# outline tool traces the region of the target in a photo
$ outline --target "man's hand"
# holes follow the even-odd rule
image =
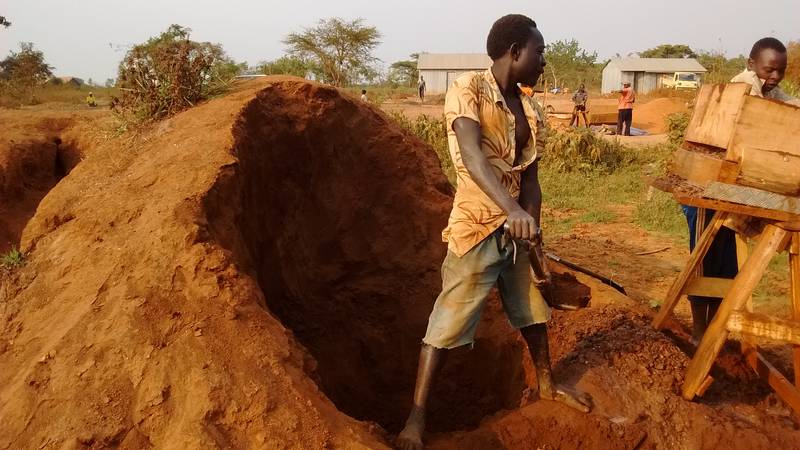
[[[522,240],[530,241],[534,243],[539,239],[538,225],[533,217],[523,209],[519,208],[508,215],[506,225],[507,223],[507,229],[512,238]]]

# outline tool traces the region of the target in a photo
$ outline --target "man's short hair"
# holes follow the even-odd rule
[[[536,22],[526,16],[519,14],[509,14],[498,19],[491,27],[487,40],[487,51],[488,55],[492,60],[496,60],[502,57],[508,50],[512,44],[517,43],[519,47],[524,47],[531,35],[531,28],[537,28]]]
[[[770,49],[774,50],[779,53],[786,53],[787,49],[783,43],[777,39],[773,37],[765,37],[755,42],[751,50],[749,57],[751,59],[756,59],[761,52],[766,49]]]

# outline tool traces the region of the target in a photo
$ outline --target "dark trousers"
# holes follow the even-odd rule
[[[734,279],[738,272],[738,266],[736,248],[735,233],[726,227],[722,227],[713,241],[703,261],[703,275],[707,277],[714,277]],[[682,206],[689,228],[689,242],[690,250],[694,250],[697,238],[696,233],[697,207]],[[688,296],[689,300],[693,302],[719,304],[721,299],[712,297]],[[706,223],[709,223],[714,214],[713,210],[706,210]]]
[[[617,134],[620,135],[630,136],[630,130],[632,122],[632,109],[628,108],[624,109],[619,109],[618,112],[617,130]]]

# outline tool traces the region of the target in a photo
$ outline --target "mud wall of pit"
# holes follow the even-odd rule
[[[446,249],[440,238],[452,203],[451,191],[433,151],[377,111],[330,88],[301,82],[266,87],[245,107],[233,130],[238,166],[230,168],[227,184],[209,198],[207,206],[214,238],[233,251],[243,267],[257,279],[266,299],[266,307],[282,321],[313,356],[307,371],[341,411],[357,419],[375,421],[393,433],[399,430],[410,407],[420,344],[435,297],[441,288],[440,268]],[[524,383],[521,348],[498,308],[490,307],[475,350],[462,349],[451,355],[431,400],[431,431],[462,429],[477,425],[484,416],[518,405]]]
[[[0,253],[4,253],[13,246],[17,246],[23,229],[36,210],[39,203],[46,194],[81,161],[83,154],[82,144],[79,131],[70,130],[74,122],[68,119],[45,119],[29,123],[12,124],[2,132],[0,143]]]

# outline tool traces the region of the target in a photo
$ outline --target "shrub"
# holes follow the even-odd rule
[[[590,130],[585,128],[577,128],[560,131],[551,131],[546,141],[545,150],[541,164],[562,172],[569,172],[576,171],[580,172],[599,171],[607,173],[612,171],[636,158],[635,152],[616,141],[603,138]]]
[[[679,145],[683,142],[684,136],[690,120],[689,114],[682,112],[669,114],[665,119],[668,137],[669,142],[674,145]]]
[[[114,109],[138,122],[170,116],[224,91],[242,68],[226,56],[220,45],[206,42],[196,42],[189,39],[190,29],[172,24],[167,30],[157,37],[149,39],[146,43],[134,46],[126,55],[119,67],[117,85],[120,90],[120,96],[112,101]]]
[[[12,247],[10,251],[5,254],[0,256],[0,266],[6,269],[10,269],[18,267],[24,265],[24,257],[23,253],[19,251],[16,247]]]

